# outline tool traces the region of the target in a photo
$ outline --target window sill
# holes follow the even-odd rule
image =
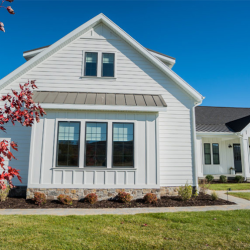
[[[115,80],[118,78],[114,77],[106,77],[92,76],[80,76],[80,79],[83,79],[81,80],[86,79],[96,79],[100,80],[109,79]]]
[[[54,170],[56,169],[61,170],[59,169],[64,170],[88,170],[86,171],[91,170],[95,170],[93,171],[100,170],[110,171],[125,170],[137,170],[137,168],[131,167],[116,167],[112,168],[102,167],[86,167],[82,168],[78,167],[53,167],[50,169]]]

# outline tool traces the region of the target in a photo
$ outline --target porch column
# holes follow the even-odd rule
[[[202,137],[197,137],[196,142],[196,164],[198,177],[203,177],[203,171],[202,156]]]
[[[249,153],[249,144],[248,137],[244,136],[240,137],[241,149],[241,154],[243,175],[245,178],[246,179],[250,179],[250,170]]]

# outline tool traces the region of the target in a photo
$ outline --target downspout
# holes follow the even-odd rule
[[[198,174],[197,165],[196,161],[197,163],[196,150],[196,126],[195,111],[195,107],[199,106],[202,102],[201,100],[200,102],[194,103],[194,107],[192,109],[192,123],[193,123],[192,125],[193,139],[194,144],[193,149],[193,158],[194,174],[194,181],[195,179],[194,185],[197,191],[199,190],[198,187]],[[204,96],[203,99],[205,98]]]

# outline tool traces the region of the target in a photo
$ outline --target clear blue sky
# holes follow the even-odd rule
[[[250,1],[144,1],[93,1],[55,1],[29,1],[15,0],[11,5],[17,15],[10,15],[4,10],[0,8],[0,21],[5,23],[6,33],[0,33],[1,50],[0,55],[0,79],[25,62],[22,56],[23,51],[51,44],[96,15],[102,12],[144,46],[177,58],[173,70],[206,97],[202,105],[221,106],[250,107]]]

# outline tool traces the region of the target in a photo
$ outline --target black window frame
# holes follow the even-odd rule
[[[81,122],[79,121],[58,121],[57,126],[57,142],[56,159],[56,167],[66,167],[73,168],[73,167],[78,168],[79,168],[80,160],[80,151],[81,135]],[[59,123],[79,123],[79,138],[78,143],[79,141],[78,154],[78,162],[77,166],[73,166],[67,165],[69,166],[64,165],[66,166],[61,165],[59,166],[58,164],[58,160],[59,146],[59,142],[58,144],[59,138]]]
[[[89,77],[97,77],[98,71],[98,52],[96,52],[86,51],[85,54],[84,71],[84,76]],[[87,53],[92,53],[97,54],[96,70],[96,75],[86,75],[86,65],[87,61],[86,63]]]
[[[102,52],[102,58],[101,62],[102,66],[102,72],[101,73],[102,77],[105,77],[103,78],[108,77],[115,77],[115,53],[104,52],[103,54]],[[103,76],[103,55],[106,54],[113,54],[114,55],[113,70],[113,76]]]
[[[135,123],[133,122],[113,122],[112,125],[112,168],[135,168],[135,132],[134,134],[135,130]],[[113,125],[115,124],[133,124],[133,166],[114,166],[114,140]]]
[[[220,156],[219,143],[212,143],[212,148],[213,160],[213,165],[220,165]],[[214,145],[218,145],[218,153],[214,153],[214,146],[213,148]],[[218,155],[218,163],[214,163],[214,155]]]
[[[211,143],[204,143],[204,164],[207,165],[211,165],[212,164],[211,149]],[[206,163],[206,154],[209,154],[205,152],[205,145],[209,144],[207,145],[209,145],[209,149],[210,153],[209,151],[210,158],[209,156],[210,160],[210,163]]]
[[[89,121],[85,122],[85,140],[84,147],[85,145],[84,154],[84,167],[89,168],[107,168],[107,159],[108,143],[108,122],[100,122],[92,121]],[[106,153],[105,151],[106,159],[106,166],[87,166],[86,163],[87,144],[86,136],[87,132],[87,123],[105,123],[106,125]]]

